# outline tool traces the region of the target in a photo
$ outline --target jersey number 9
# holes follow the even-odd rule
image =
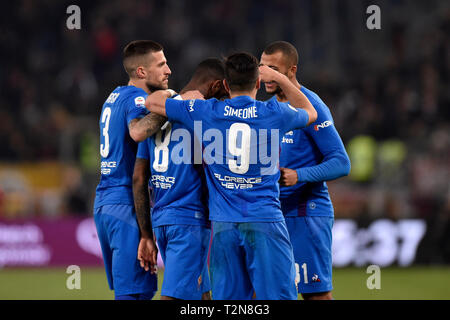
[[[228,163],[229,169],[234,173],[240,174],[244,174],[248,171],[250,162],[250,149],[251,133],[251,129],[249,125],[244,123],[235,123],[229,128],[228,150],[231,155],[238,157],[240,157],[240,164],[237,163],[237,160],[229,160]]]

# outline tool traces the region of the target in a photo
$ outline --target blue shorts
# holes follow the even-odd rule
[[[162,260],[164,263],[164,277],[160,295],[186,300],[200,300],[203,293],[211,291],[207,262],[210,237],[210,229],[199,225],[164,225],[166,226],[155,227],[154,230]]]
[[[213,300],[250,300],[255,292],[256,299],[267,300],[297,300],[297,293],[295,282],[295,268],[292,248],[285,222],[258,222],[240,223],[222,222],[212,221],[212,239],[210,257],[210,270]]]
[[[287,217],[285,218],[291,241],[293,248],[297,272],[298,290],[299,293],[306,293],[327,292],[332,290],[332,229],[334,217],[310,216],[305,217]]]
[[[156,275],[144,270],[137,259],[137,251],[140,239],[140,233],[135,216],[134,207],[130,205],[105,205],[95,209],[94,218],[101,247],[108,282],[110,289],[115,291],[115,296],[138,294],[146,294],[152,297],[157,290],[157,279]]]

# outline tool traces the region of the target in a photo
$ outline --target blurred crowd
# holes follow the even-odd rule
[[[163,44],[171,71],[170,86],[177,91],[186,83],[197,63],[205,57],[226,55],[235,50],[246,50],[258,56],[270,41],[285,40],[295,44],[300,54],[298,78],[302,84],[318,93],[330,108],[352,162],[351,176],[328,183],[338,217],[426,218],[437,223],[448,220],[450,209],[449,169],[450,143],[449,117],[450,103],[450,4],[443,0],[415,1],[397,0],[375,1],[381,9],[381,30],[369,30],[366,26],[366,8],[374,1],[330,0],[258,0],[180,1],[176,0],[76,1],[81,10],[81,30],[68,30],[66,25],[68,1],[43,1],[21,0],[8,3],[0,14],[0,163],[8,165],[49,163],[58,163],[60,187],[38,204],[19,206],[6,205],[7,197],[15,192],[23,201],[37,198],[29,196],[22,180],[10,174],[0,173],[0,216],[79,214],[90,215],[96,185],[99,177],[98,154],[98,117],[104,100],[116,86],[126,84],[127,79],[122,67],[122,48],[130,41],[136,39],[153,39]]]

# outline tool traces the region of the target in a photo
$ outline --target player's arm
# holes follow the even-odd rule
[[[295,169],[280,168],[281,173],[280,184],[286,186],[290,186],[295,184],[298,182],[313,182],[330,181],[349,174],[351,167],[350,160],[344,146],[344,145],[333,123],[327,127],[320,128],[315,126],[308,127],[307,131],[309,135],[313,140],[323,156],[323,159],[321,163],[313,166]],[[328,121],[332,122],[332,118],[319,116],[319,122]]]
[[[167,120],[167,117],[154,113],[150,113],[142,118],[138,119],[137,118],[130,121],[128,125],[129,129],[129,133],[132,139],[137,142],[140,142],[151,136],[157,132]]]
[[[320,164],[314,166],[297,169],[298,180],[301,182],[309,182],[330,181],[349,174],[351,167],[350,160],[340,137],[334,125],[320,130],[329,131],[322,135],[316,134],[311,135],[313,139],[318,147],[324,158]]]
[[[136,158],[136,160],[133,175],[133,192],[136,215],[141,235],[141,237],[149,238],[153,238],[152,231],[152,226],[150,216],[150,204],[148,188],[148,183],[150,176],[149,161],[148,159]]]
[[[168,90],[158,90],[148,95],[145,102],[145,107],[152,113],[158,114],[158,115],[166,117],[165,103],[167,99],[171,97],[174,94]]]
[[[135,164],[133,175],[133,194],[137,220],[140,231],[141,237],[138,249],[137,257],[141,265],[146,271],[151,270],[152,273],[155,272],[157,261],[157,254],[158,250],[154,241],[150,213],[150,201],[148,189],[148,183],[150,176],[149,159],[137,158]]]
[[[290,104],[291,105],[296,108],[300,108],[304,110],[308,113],[309,119],[307,125],[312,124],[317,118],[317,113],[311,103],[305,95],[284,75],[277,71],[265,65],[261,65],[259,68],[260,73],[261,81],[266,82],[276,82],[280,87]]]
[[[148,96],[145,102],[145,107],[151,112],[165,117],[167,116],[166,111],[166,100],[170,98],[174,95],[174,90],[159,90],[154,92]],[[188,91],[179,96],[184,100],[199,99],[203,99],[203,95],[197,90]]]

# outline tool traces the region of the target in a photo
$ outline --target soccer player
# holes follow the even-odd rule
[[[110,289],[114,291],[116,300],[151,299],[157,289],[156,273],[148,272],[141,268],[136,255],[140,238],[140,232],[136,219],[133,200],[132,183],[132,178],[137,148],[137,142],[142,141],[159,130],[166,118],[153,114],[149,114],[144,105],[145,100],[148,94],[157,89],[167,89],[169,76],[171,72],[163,52],[163,47],[154,41],[146,40],[138,40],[130,43],[124,48],[123,65],[129,77],[128,86],[119,86],[111,93],[104,103],[100,118],[100,136],[101,178],[96,190],[96,194],[94,206],[94,217],[102,251],[105,268]],[[154,257],[151,265],[156,265],[156,246],[152,239],[148,245]],[[151,232],[151,224],[141,231],[142,233]]]
[[[150,205],[148,187],[150,177],[150,185],[152,189],[152,201],[153,207],[151,217],[155,235],[165,267],[164,278],[161,290],[161,300],[177,299],[192,300],[206,299],[210,301],[210,283],[207,263],[210,235],[210,226],[203,192],[205,187],[202,176],[203,170],[200,165],[194,166],[192,151],[185,155],[187,161],[177,163],[175,151],[180,147],[180,133],[187,133],[188,137],[184,136],[181,145],[186,151],[194,149],[193,133],[180,122],[167,122],[161,131],[139,144],[133,178],[133,189],[136,211],[140,224],[150,225]],[[207,98],[216,97],[220,98],[227,94],[223,87],[224,71],[223,63],[220,59],[210,58],[201,62],[197,67],[191,79],[181,93],[197,88]],[[147,269],[152,257],[148,253],[145,238],[153,236],[150,234],[142,234],[140,250],[141,266]]]
[[[294,46],[287,42],[277,41],[267,46],[261,56],[260,64],[276,70],[285,75],[294,86],[307,97],[317,111],[318,116],[316,121],[311,125],[305,128],[287,132],[282,139],[280,159],[281,176],[280,181],[280,196],[281,206],[286,222],[293,247],[297,271],[300,278],[298,289],[304,299],[332,299],[332,228],[334,220],[334,213],[326,182],[347,175],[350,170],[350,162],[342,141],[334,125],[332,116],[329,109],[316,93],[299,84],[296,77],[298,58],[298,53]],[[268,93],[274,94],[280,103],[290,101],[283,88],[275,81],[265,82],[265,88]]]
[[[225,62],[225,76],[224,85],[231,98],[221,101],[215,99],[201,100],[201,94],[191,91],[182,95],[185,102],[169,98],[171,94],[166,91],[158,91],[147,97],[146,106],[150,111],[166,116],[173,122],[180,122],[194,130],[196,137],[202,141],[206,179],[209,192],[209,212],[212,223],[212,234],[210,260],[210,273],[213,299],[251,299],[255,290],[257,299],[298,299],[295,284],[295,270],[292,248],[278,199],[279,190],[278,181],[280,174],[278,168],[279,134],[308,125],[316,119],[316,112],[306,97],[283,74],[264,66],[259,69],[257,58],[247,53],[241,52],[229,56]],[[277,81],[287,95],[292,106],[274,99],[264,102],[255,100],[260,84],[260,79],[266,82]]]

